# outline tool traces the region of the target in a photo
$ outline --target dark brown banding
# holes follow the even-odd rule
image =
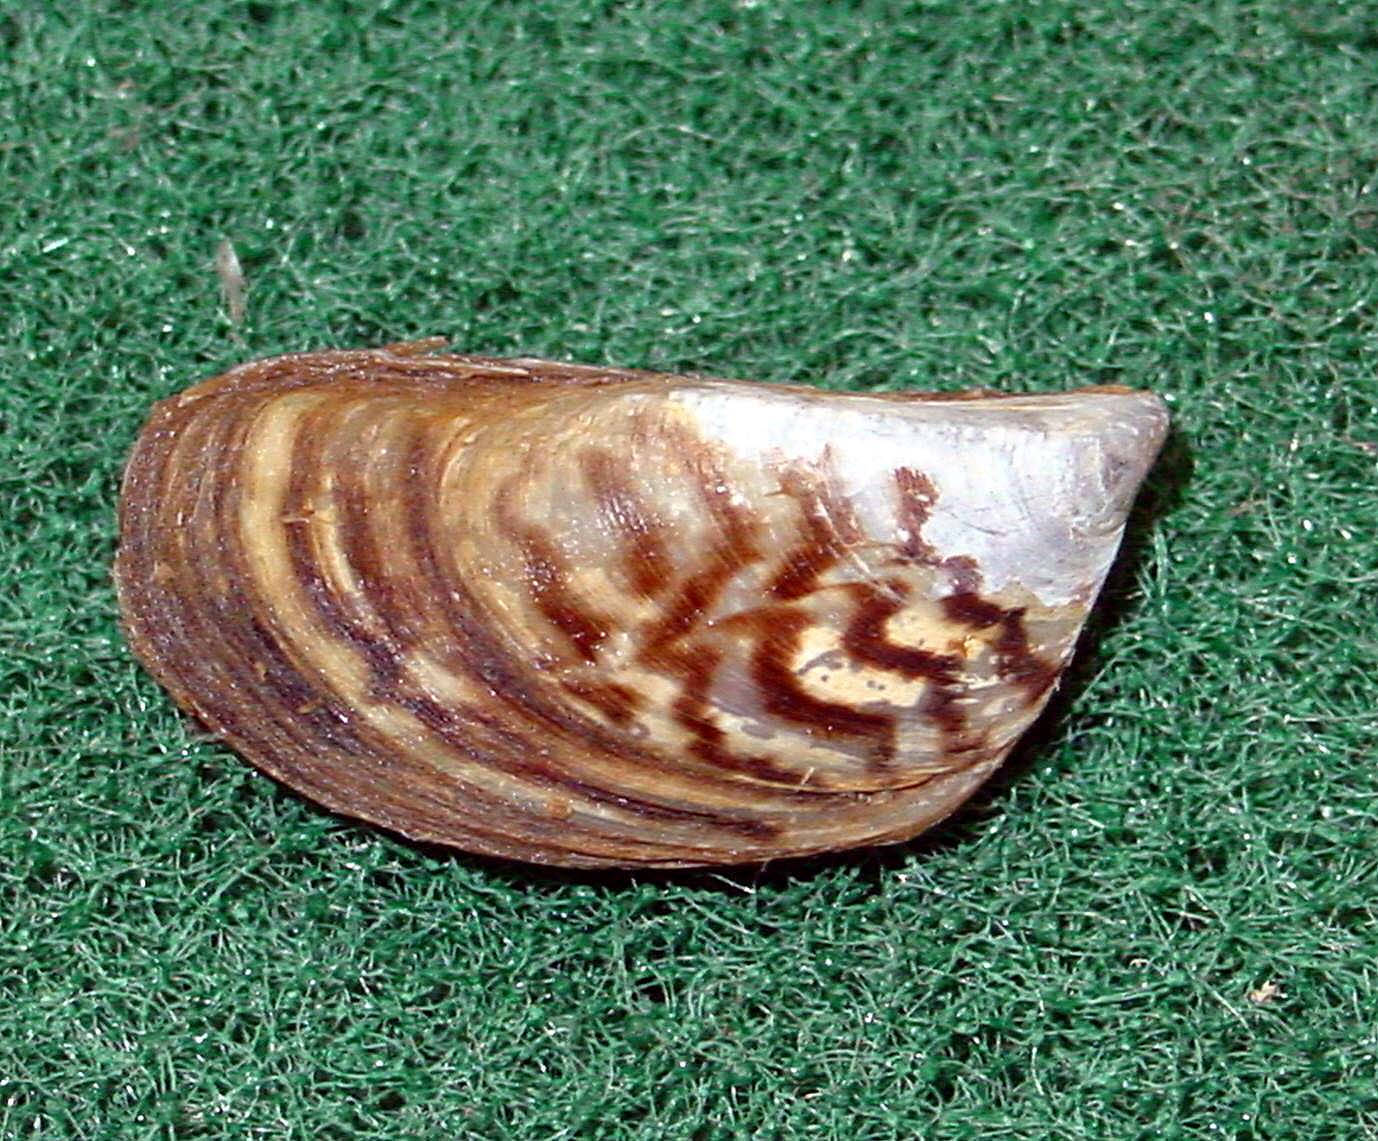
[[[859,662],[895,672],[912,679],[922,678],[946,685],[956,682],[960,660],[955,654],[940,654],[915,647],[904,646],[890,641],[886,633],[886,624],[906,606],[908,590],[902,582],[887,583],[884,590],[868,584],[855,589],[858,598],[856,612],[843,634],[843,647],[850,656]]]
[[[976,560],[964,554],[943,556],[924,538],[923,531],[939,498],[935,482],[923,473],[903,466],[895,471],[897,494],[897,517],[903,534],[899,549],[899,561],[933,567],[946,573],[951,590],[962,594],[980,592],[982,577]]]
[[[615,683],[597,683],[581,681],[567,681],[562,684],[566,691],[595,707],[615,725],[624,727],[630,724],[642,703],[640,695],[628,686]]]
[[[664,428],[713,523],[712,541],[698,560],[688,559],[689,571],[662,602],[663,614],[640,630],[638,661],[675,680],[679,690],[671,708],[676,722],[694,736],[688,751],[701,762],[725,773],[737,773],[771,784],[799,784],[798,773],[759,754],[739,752],[729,747],[727,733],[714,721],[711,698],[714,683],[723,661],[722,649],[696,638],[730,581],[760,561],[758,525],[749,513],[733,503],[724,471],[704,444],[675,425]]]
[[[734,566],[745,566],[761,558],[759,523],[748,508],[733,501],[728,477],[721,462],[706,443],[679,425],[665,424],[660,427],[666,443],[714,524],[716,539],[713,546],[718,559]]]
[[[382,822],[401,820],[393,792],[409,787],[417,773],[403,774],[403,765],[337,708],[316,696],[316,688],[284,653],[278,635],[264,623],[264,601],[239,589],[251,580],[237,544],[222,541],[237,528],[242,485],[237,479],[213,480],[217,462],[240,446],[252,416],[203,419],[210,428],[233,434],[203,448],[195,470],[185,471],[201,509],[183,527],[159,528],[146,498],[123,514],[120,577],[122,603],[136,596],[146,601],[146,609],[124,608],[141,632],[165,623],[155,668],[180,701],[214,729],[283,780],[328,802],[350,797],[347,772],[329,764],[331,755],[371,759],[378,786],[367,804],[372,816]],[[143,575],[146,559],[158,566],[166,551],[165,543],[182,552],[178,576]],[[507,842],[495,832],[488,841],[452,820],[453,836],[468,843],[501,847]],[[206,585],[227,576],[227,588],[198,594]],[[131,589],[132,582],[161,582],[157,591]],[[154,436],[148,455],[156,464],[162,440]],[[137,486],[138,464],[129,465]],[[416,820],[425,815],[412,807]]]
[[[949,618],[978,630],[998,625],[1000,629],[993,646],[998,676],[1024,690],[1030,701],[1037,701],[1052,687],[1060,673],[1060,667],[1041,658],[1031,648],[1024,622],[1025,608],[1005,608],[970,593],[957,593],[943,599],[944,611]]]
[[[479,675],[511,720],[527,720],[533,733],[566,736],[583,747],[603,750],[628,769],[663,770],[666,759],[630,743],[624,736],[602,732],[597,725],[575,716],[530,684],[522,670],[492,638],[491,630],[475,620],[480,610],[462,581],[452,574],[444,578],[434,563],[443,548],[418,543],[418,549],[430,565],[429,574],[437,578],[435,594],[444,601],[448,623],[461,642],[460,659]],[[703,617],[697,610],[682,609],[695,600],[704,606],[722,585],[717,579],[732,568],[720,560],[701,576],[685,584],[685,598],[675,604],[684,621],[675,620],[670,631],[654,626],[642,639],[648,644],[641,657],[694,693],[675,704],[676,719],[702,740],[719,745],[725,736],[710,720],[705,696],[716,665],[690,647],[668,645]],[[717,784],[731,784],[731,774],[745,773],[764,781],[784,782],[792,775],[759,758],[733,756],[724,748],[706,751],[719,763],[697,775],[705,790]],[[596,688],[576,678],[561,683],[605,710],[616,724],[629,723],[644,701],[630,686]],[[740,819],[719,814],[728,833],[762,832],[771,826],[764,822],[744,825]],[[519,751],[530,760],[538,749],[529,741]],[[565,780],[558,763],[549,769],[552,780]],[[423,534],[425,525],[418,520],[416,534]]]
[[[810,617],[802,611],[783,607],[766,611],[756,617],[755,646],[751,661],[752,676],[759,690],[764,707],[771,714],[829,737],[839,735],[867,741],[876,762],[886,764],[894,759],[896,722],[893,715],[815,698],[800,687],[793,665],[803,631],[810,625]]]
[[[653,663],[665,647],[688,635],[711,615],[712,609],[731,580],[760,561],[759,526],[751,514],[732,503],[723,470],[702,442],[675,425],[664,429],[677,457],[713,524],[704,553],[696,559],[688,552],[683,560],[690,567],[669,599],[662,600],[663,614],[640,632],[641,660]]]
[[[702,827],[718,829],[731,833],[765,839],[775,835],[775,828],[766,821],[720,813],[710,813],[647,800],[582,781],[567,773],[553,778],[550,771],[523,758],[504,755],[504,767],[511,773],[573,800],[624,808],[639,818],[681,823],[692,822]],[[449,742],[462,747],[471,759],[483,760],[470,751],[469,725],[461,715],[429,698],[408,695],[398,703],[428,728]],[[579,827],[572,815],[562,821],[562,829],[573,846],[577,845]],[[595,839],[591,832],[586,839]]]
[[[1045,661],[1031,650],[1024,621],[1025,610],[1021,608],[1008,610],[994,648],[1001,677],[1024,689],[1030,701],[1037,701],[1054,685],[1060,673],[1060,666]]]
[[[720,554],[681,583],[659,619],[655,620],[641,634],[642,647],[639,656],[642,661],[655,664],[664,647],[688,635],[700,624],[738,569]]]
[[[501,533],[521,548],[525,561],[524,583],[531,595],[538,611],[556,628],[565,634],[581,658],[590,663],[596,659],[597,649],[609,633],[609,622],[596,614],[569,589],[565,567],[557,546],[544,530],[522,520],[515,504],[516,488],[515,481],[509,481],[500,488],[493,502],[494,515]]]
[[[904,608],[908,593],[902,583],[891,582],[882,590],[869,585],[858,589],[857,612],[844,634],[843,646],[853,658],[865,664],[893,671],[912,679],[922,679],[928,682],[916,712],[932,723],[942,735],[945,752],[950,758],[974,748],[962,700],[965,690],[961,675],[962,658],[955,654],[943,654],[893,643],[886,634],[886,623]]]
[[[333,498],[334,522],[346,559],[359,576],[362,587],[359,597],[367,597],[374,609],[371,623],[359,612],[349,613],[343,601],[327,585],[318,569],[311,528],[302,521],[315,513],[308,500],[307,480],[320,466],[321,451],[328,436],[324,424],[317,424],[309,414],[295,437],[290,459],[291,469],[284,508],[284,539],[294,576],[308,596],[318,618],[330,635],[346,640],[369,663],[375,689],[385,693],[395,685],[400,674],[400,650],[397,642],[383,630],[375,615],[387,603],[389,576],[381,572],[381,559],[369,524],[369,510],[357,487],[351,484],[336,487]],[[316,413],[317,417],[328,414],[329,409]]]
[[[939,561],[938,552],[923,538],[923,531],[938,497],[935,485],[929,477],[914,469],[902,467],[894,471],[898,496],[897,513],[899,524],[904,533],[900,547],[901,556],[912,561],[931,564]]]
[[[860,531],[848,504],[829,487],[826,480],[798,469],[786,469],[779,476],[781,491],[798,503],[800,540],[782,556],[780,567],[768,587],[771,594],[783,602],[798,599],[816,590],[820,576],[840,561],[850,546],[858,542]]]
[[[622,562],[624,572],[639,595],[651,599],[662,589],[673,573],[673,564],[662,536],[663,526],[655,519],[633,487],[626,469],[611,452],[601,448],[590,448],[580,455],[579,462],[585,479],[597,499],[600,511],[612,530],[624,537],[625,547]]]
[[[943,598],[942,605],[945,615],[951,620],[975,630],[987,628],[1003,621],[1007,612],[998,605],[981,598],[978,594],[967,592],[958,592]]]
[[[506,769],[535,785],[591,803],[619,805],[639,819],[691,822],[704,829],[718,828],[727,833],[765,841],[775,832],[768,822],[722,814],[709,814],[650,801],[574,779],[563,765],[537,762],[538,751],[531,741],[474,709],[450,709],[399,684],[397,656],[389,646],[436,598],[455,596],[455,584],[436,578],[436,567],[422,556],[436,545],[429,531],[423,496],[406,495],[404,505],[410,543],[406,546],[390,545],[386,563],[367,514],[352,511],[356,488],[350,486],[340,498],[340,521],[346,558],[368,585],[367,593],[377,608],[369,614],[368,626],[388,632],[371,643],[355,621],[338,630],[378,668],[380,656],[390,667],[388,679],[376,678],[372,696],[406,710],[468,760],[491,764],[491,756],[504,755]],[[624,686],[591,687],[585,694],[600,702],[624,725],[638,702],[637,694]],[[596,850],[607,838],[590,832],[571,807],[561,834],[571,849]],[[425,486],[426,440],[417,434],[406,465],[408,487]],[[581,727],[557,717],[548,727],[580,733]],[[480,742],[486,739],[502,754],[486,753]],[[485,661],[493,667],[496,658],[490,649]],[[542,706],[531,703],[532,712]]]
[[[967,726],[967,719],[959,700],[961,692],[941,683],[932,686],[926,690],[920,700],[918,712],[936,726],[943,735],[945,749],[952,753],[954,743],[961,741]]]
[[[712,646],[700,644],[684,646],[666,654],[663,659],[680,681],[680,689],[672,707],[676,722],[693,735],[694,740],[689,747],[690,753],[699,760],[726,772],[743,774],[764,782],[779,784],[798,783],[797,775],[791,770],[758,755],[739,753],[727,747],[727,735],[712,718],[710,697],[714,680],[722,661],[722,652]]]

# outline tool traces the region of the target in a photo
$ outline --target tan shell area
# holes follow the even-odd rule
[[[998,763],[1048,699],[1112,559],[1133,493],[1157,450],[1167,421],[1156,398],[1122,389],[1004,400],[885,398],[524,361],[431,355],[399,348],[299,355],[250,364],[157,405],[131,457],[122,497],[117,586],[133,649],[179,701],[255,764],[328,806],[420,838],[500,856],[571,865],[684,865],[747,862],[907,838],[954,809]]]

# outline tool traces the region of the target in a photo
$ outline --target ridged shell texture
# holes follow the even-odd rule
[[[875,396],[518,360],[429,354],[426,345],[295,355],[248,364],[157,405],[132,454],[123,487],[116,583],[132,647],[180,703],[253,763],[324,805],[419,838],[498,856],[573,866],[742,863],[904,839],[953,811],[997,765],[1046,703],[1116,552],[1131,501],[1167,429],[1160,399],[1121,388],[1044,396]]]

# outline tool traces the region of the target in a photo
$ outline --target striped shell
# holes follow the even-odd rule
[[[136,654],[184,706],[255,765],[325,805],[413,837],[503,857],[570,866],[731,864],[903,840],[952,812],[994,769],[1042,708],[1067,661],[1117,548],[1131,501],[1164,436],[1167,415],[1158,397],[1113,387],[1047,396],[875,396],[517,360],[428,354],[422,345],[304,354],[251,363],[158,404],[137,442],[124,479],[116,577],[125,626]]]

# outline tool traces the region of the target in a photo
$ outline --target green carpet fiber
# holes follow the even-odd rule
[[[18,3],[0,7],[0,1136],[7,1138],[902,1138],[1378,1138],[1378,379],[1378,12],[1372,5],[1293,2],[587,3],[102,3]],[[468,352],[516,353],[856,388],[1055,390],[1090,382],[1151,387],[1170,400],[1176,425],[1075,667],[1037,728],[973,805],[932,835],[900,848],[722,874],[562,876],[422,848],[325,812],[262,777],[181,715],[122,645],[109,575],[120,466],[151,402],[243,359],[296,349],[380,344],[433,333]],[[247,314],[231,323],[213,264],[220,242],[231,241],[248,280]]]

